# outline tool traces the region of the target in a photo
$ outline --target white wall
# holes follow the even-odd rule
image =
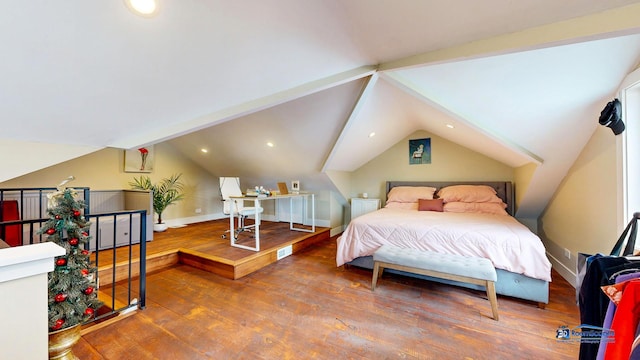
[[[0,328],[0,359],[48,359],[48,302],[47,273],[54,270],[54,257],[66,253],[63,248],[53,243],[44,243],[18,247],[0,249],[0,310],[2,321]]]

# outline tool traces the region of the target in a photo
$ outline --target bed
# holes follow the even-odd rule
[[[352,220],[338,240],[336,258],[337,266],[350,265],[373,269],[372,253],[384,244],[466,256],[489,258],[495,266],[498,277],[495,288],[498,294],[536,302],[541,306],[548,303],[548,291],[551,278],[551,267],[541,240],[525,226],[514,218],[514,194],[511,182],[421,182],[391,181],[387,184],[387,201],[385,207]],[[472,284],[455,283],[457,285],[480,290],[485,290]],[[450,281],[430,278],[429,280],[454,283]],[[403,275],[418,277],[422,276],[405,273]],[[445,198],[437,198],[440,193]]]

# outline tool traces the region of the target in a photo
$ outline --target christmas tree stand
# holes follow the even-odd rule
[[[49,350],[49,359],[64,360],[79,360],[72,352],[72,348],[79,340],[81,336],[81,325],[78,324],[74,326],[51,332],[49,332],[49,340],[48,344]]]

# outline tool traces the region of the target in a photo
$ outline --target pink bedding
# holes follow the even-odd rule
[[[474,257],[482,257],[490,259],[496,268],[551,282],[551,265],[545,254],[545,249],[540,239],[526,227],[510,216],[473,213],[455,213],[383,208],[377,211],[369,213],[352,220],[338,241],[336,260],[338,267],[358,257],[372,255],[383,243],[405,248],[409,248]]]

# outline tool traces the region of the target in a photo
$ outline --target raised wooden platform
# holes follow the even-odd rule
[[[227,230],[229,226],[228,220],[222,219],[193,224],[183,227],[169,229],[165,232],[154,234],[154,240],[147,243],[147,273],[179,263],[183,263],[231,279],[239,279],[277,261],[277,251],[291,245],[293,254],[317,242],[330,238],[330,229],[316,227],[315,233],[309,233],[289,230],[289,223],[263,221],[260,229],[261,251],[257,252],[230,246]],[[130,255],[128,246],[115,249],[102,250],[97,254],[97,262],[101,286],[127,279],[130,271],[135,278],[139,273],[139,245],[133,245]],[[253,233],[240,233],[238,243],[254,244]],[[131,269],[129,265],[130,256],[132,260]]]

